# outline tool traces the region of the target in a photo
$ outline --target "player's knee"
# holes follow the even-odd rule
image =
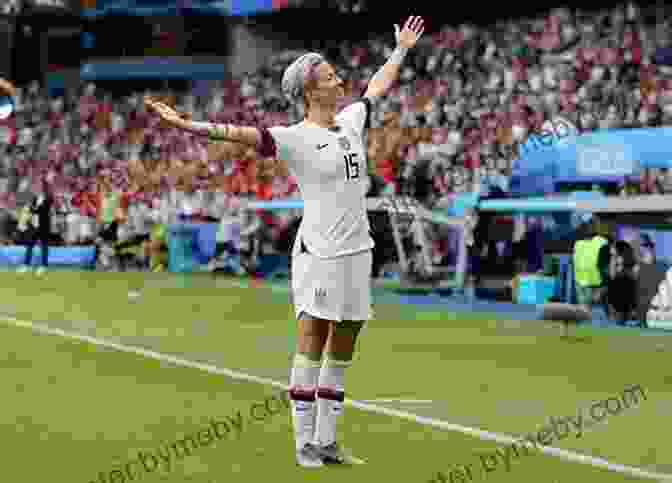
[[[324,363],[325,367],[339,368],[338,367],[345,369],[352,366],[353,360],[353,353],[334,353],[330,352],[326,354]]]
[[[342,367],[346,368],[351,366],[353,362],[352,357],[344,354],[327,353],[325,356],[325,365],[333,367]]]

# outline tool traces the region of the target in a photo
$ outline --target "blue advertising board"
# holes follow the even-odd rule
[[[554,192],[554,184],[559,178],[580,180],[585,179],[595,180],[638,175],[642,168],[672,168],[672,128],[644,128],[640,129],[622,129],[604,130],[580,134],[571,133],[565,137],[553,136],[532,136],[521,148],[521,157],[513,162],[511,189],[516,194],[525,195]]]
[[[245,16],[265,12],[269,12],[289,5],[286,0],[178,0],[174,1],[168,0],[95,0],[93,4],[81,9],[82,16],[89,18],[96,18],[111,15],[158,16],[171,16],[195,14],[202,15],[220,15]]]

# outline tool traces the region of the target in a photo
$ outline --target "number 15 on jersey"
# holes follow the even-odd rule
[[[355,160],[357,153],[348,153],[344,155],[346,171],[346,180],[358,179],[360,175],[360,169],[359,162]]]

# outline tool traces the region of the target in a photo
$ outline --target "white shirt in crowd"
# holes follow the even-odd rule
[[[217,235],[217,243],[231,243],[238,249],[240,249],[241,233],[241,219],[238,213],[231,212],[225,213],[221,220]]]

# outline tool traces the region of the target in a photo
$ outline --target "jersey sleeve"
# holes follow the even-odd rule
[[[372,103],[370,99],[366,98],[361,98],[361,99],[353,103],[344,109],[339,115],[343,119],[351,124],[354,129],[360,136],[364,134],[364,131],[370,127],[370,120],[372,108]]]
[[[274,157],[291,165],[293,157],[292,154],[295,150],[295,142],[292,130],[286,127],[282,127],[278,126],[265,130],[267,138],[263,144],[269,143],[269,146],[265,148],[261,154],[270,157]],[[264,139],[264,134],[262,130],[262,139]]]

